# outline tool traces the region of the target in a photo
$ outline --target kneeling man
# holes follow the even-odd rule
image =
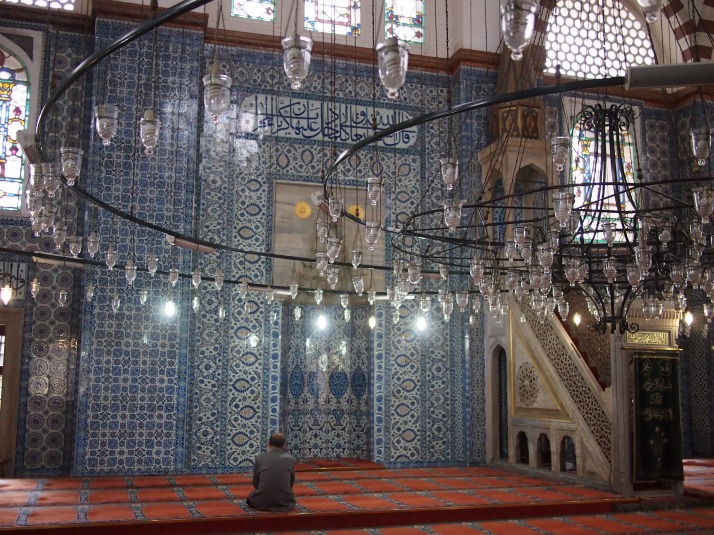
[[[258,510],[282,512],[292,510],[296,504],[293,488],[295,477],[295,469],[296,459],[285,451],[286,441],[284,436],[280,433],[275,433],[270,436],[268,451],[256,456],[253,477],[253,485],[255,490],[251,492],[247,499],[247,504],[251,507]]]

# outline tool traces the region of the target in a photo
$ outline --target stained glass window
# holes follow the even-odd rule
[[[31,6],[45,9],[48,7],[52,9],[58,9],[68,11],[73,11],[75,8],[75,0],[0,0],[0,3],[18,4],[26,6]]]
[[[360,34],[360,4],[359,0],[305,0],[304,5],[305,29],[309,31],[329,33],[334,33],[340,35],[356,36]]]
[[[22,196],[26,162],[22,150],[17,142],[17,131],[26,128],[30,109],[30,90],[27,69],[18,58],[0,46],[0,210],[19,211],[22,206]]]
[[[411,43],[424,43],[424,16],[425,2],[422,0],[385,0],[385,38],[396,36],[401,40]]]
[[[275,18],[275,0],[232,0],[232,4],[231,15],[241,18],[273,22]]]
[[[632,231],[636,200],[632,191],[635,180],[635,172],[636,166],[634,141],[629,129],[634,116],[615,115],[616,106],[598,106],[586,107],[572,132],[571,177],[575,196],[574,209],[582,214],[586,214],[582,223],[585,230],[591,230],[595,233],[594,240],[605,242],[605,237],[602,228],[602,223],[608,221],[612,222],[616,243],[625,241],[625,232]],[[612,126],[617,129],[611,133]]]

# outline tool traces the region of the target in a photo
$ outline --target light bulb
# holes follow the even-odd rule
[[[170,299],[166,301],[164,308],[164,314],[168,317],[172,317],[174,316],[176,312],[176,308],[175,303],[171,300]]]

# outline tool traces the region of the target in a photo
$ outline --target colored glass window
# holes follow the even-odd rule
[[[232,3],[231,15],[241,18],[273,22],[275,18],[275,0],[233,0]]]
[[[304,4],[305,29],[314,32],[334,33],[338,35],[342,35],[355,36],[360,34],[360,4],[359,0],[306,0]]]
[[[616,242],[625,242],[625,232],[630,232],[633,227],[633,216],[635,212],[635,200],[632,191],[635,180],[635,148],[631,133],[623,121],[615,126],[617,132],[610,132],[613,126],[601,119],[605,129],[596,134],[592,126],[592,121],[582,120],[578,122],[572,132],[571,175],[575,199],[573,208],[587,214],[582,223],[585,230],[595,231],[594,241],[606,242],[601,223],[608,220],[613,224]],[[619,213],[626,214],[621,220]],[[616,138],[616,144],[609,141]],[[630,241],[635,236],[629,235]]]
[[[422,0],[385,0],[385,38],[396,36],[401,41],[420,44],[424,42],[424,16],[425,2]]]
[[[4,0],[0,0],[0,3],[16,4],[46,9],[47,8],[69,11],[73,11],[75,8],[75,0]]]
[[[0,47],[0,210],[17,211],[21,209],[26,160],[22,150],[17,141],[17,131],[26,128],[30,109],[30,90],[26,67],[21,63],[19,59],[6,50]]]

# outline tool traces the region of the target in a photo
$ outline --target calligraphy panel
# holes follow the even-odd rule
[[[670,331],[666,330],[659,331],[645,330],[641,330],[636,332],[627,332],[625,342],[628,345],[650,346],[651,347],[655,346],[665,348],[670,347]]]
[[[635,432],[634,445],[635,468],[634,481],[652,481],[668,479],[682,480],[683,476],[679,401],[679,392],[678,361],[677,357],[661,356],[652,353],[636,355],[634,359],[635,403]]]
[[[372,121],[373,110],[371,107],[346,103],[329,103],[317,100],[312,100],[262,94],[252,94],[241,101],[239,112],[240,128],[242,132],[260,135],[269,135],[288,138],[335,142],[353,144],[373,134]],[[384,138],[379,144],[386,147],[401,149],[409,148],[415,143],[417,135],[417,126],[402,130]],[[393,110],[385,108],[375,108],[374,113],[379,131],[412,118],[410,114],[401,110]]]

